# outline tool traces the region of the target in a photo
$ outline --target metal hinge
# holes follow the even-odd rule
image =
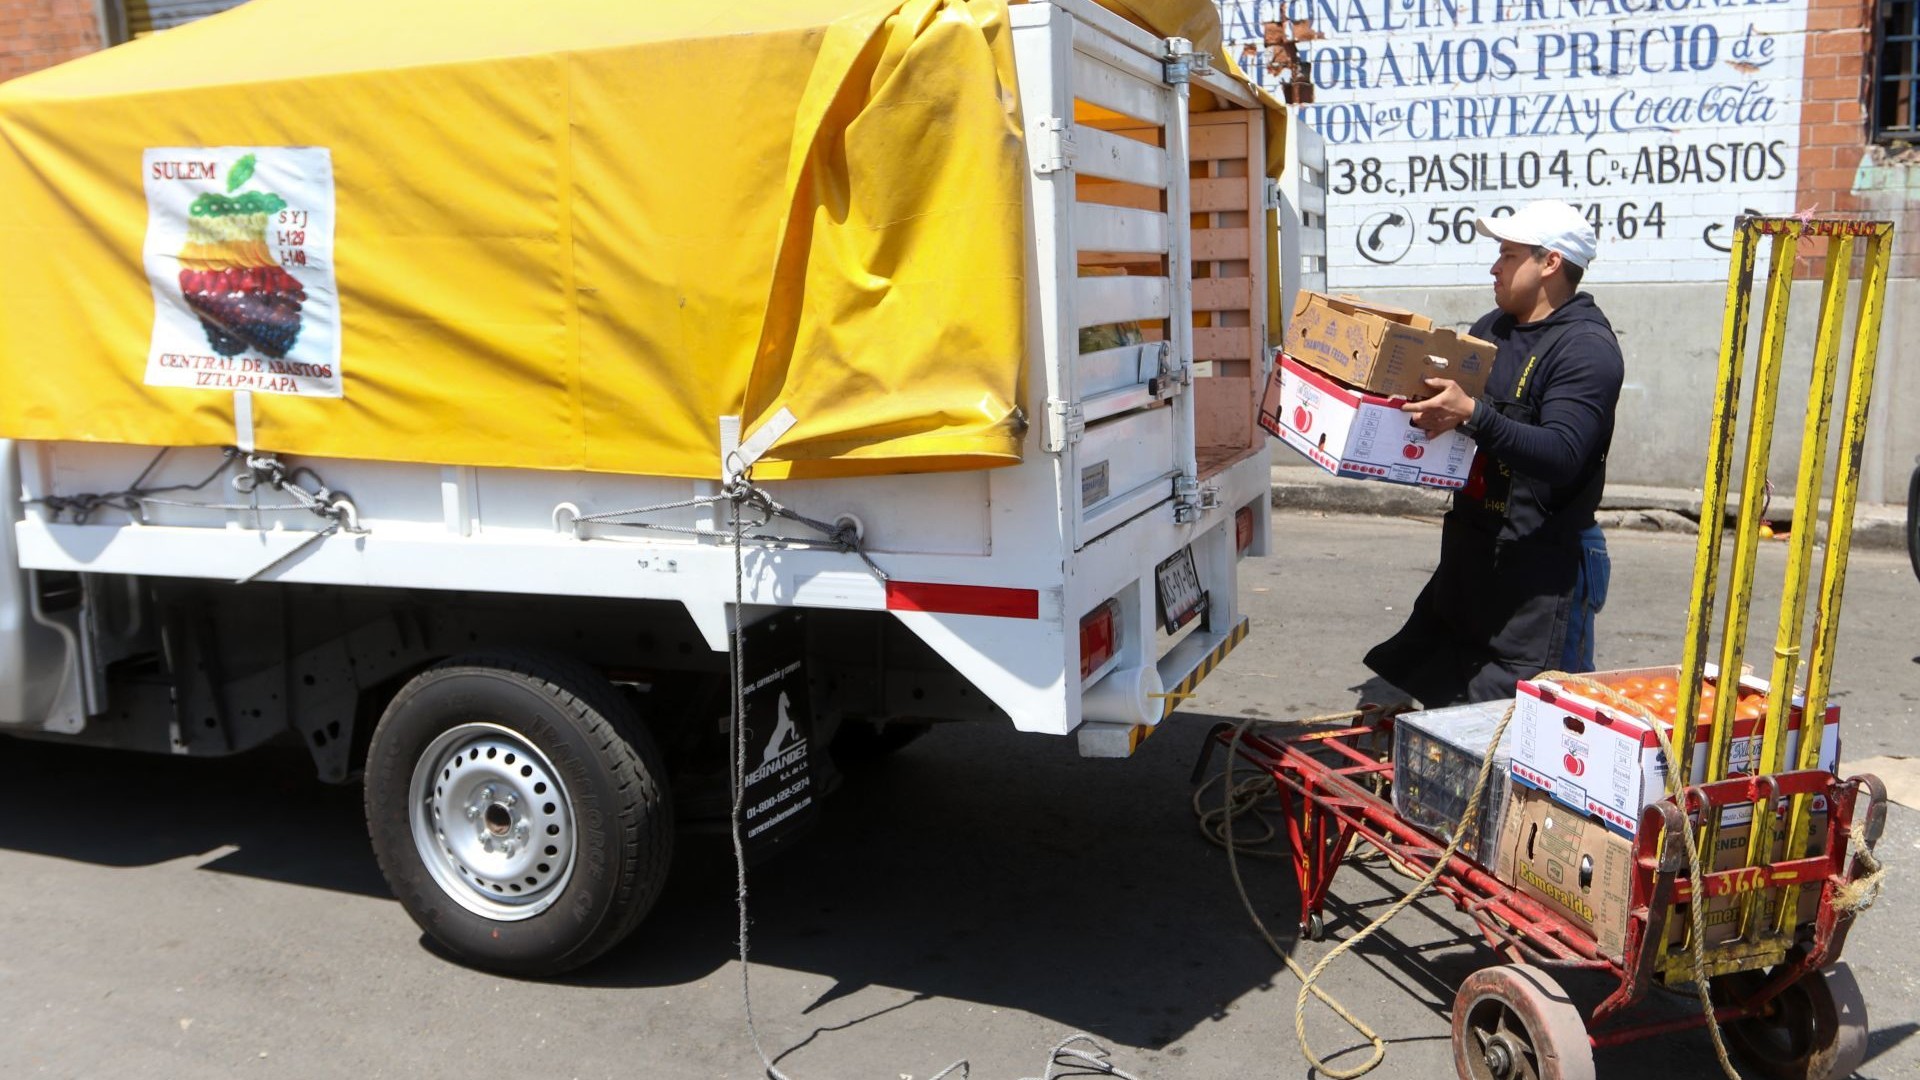
[[[1084,412],[1080,403],[1050,399],[1048,403],[1048,415],[1049,423],[1046,449],[1051,452],[1063,451],[1070,445],[1080,440],[1085,430]]]
[[[1191,370],[1177,363],[1169,342],[1160,342],[1157,358],[1157,372],[1147,380],[1149,393],[1158,400],[1166,400],[1176,396],[1191,383]]]
[[[1203,514],[1219,507],[1219,494],[1217,485],[1211,484],[1202,486],[1194,475],[1182,474],[1174,478],[1174,510],[1176,523],[1186,524],[1196,521]]]
[[[1196,51],[1191,40],[1176,37],[1165,39],[1166,55],[1163,65],[1163,80],[1169,84],[1187,84],[1193,76],[1206,76],[1212,72],[1210,55],[1203,51]]]
[[[1071,120],[1058,117],[1049,117],[1037,122],[1036,144],[1042,149],[1034,172],[1043,175],[1071,170],[1077,153]]]
[[[1263,194],[1263,209],[1273,211],[1281,209],[1283,201],[1280,185],[1277,179],[1269,178],[1264,181]]]

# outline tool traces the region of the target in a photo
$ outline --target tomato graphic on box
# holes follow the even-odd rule
[[[254,175],[254,156],[249,154],[234,165],[227,179],[227,193],[206,192],[191,203],[186,241],[179,252],[179,282],[186,304],[198,317],[214,352],[231,357],[251,348],[268,357],[283,358],[292,349],[300,334],[302,306],[307,297],[303,285],[283,268],[267,246],[267,221],[288,205],[279,195],[260,192],[234,193]]]
[[[1409,460],[1417,460],[1424,456],[1425,450],[1424,444],[1418,443],[1408,443],[1403,446],[1402,451],[1403,456]]]
[[[1585,762],[1584,758],[1569,752],[1564,756],[1563,763],[1567,775],[1578,778],[1584,775],[1585,769]]]
[[[1303,434],[1311,430],[1313,421],[1313,413],[1304,406],[1296,406],[1293,413],[1293,427]]]

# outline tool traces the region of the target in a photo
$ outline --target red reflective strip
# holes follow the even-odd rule
[[[888,581],[886,587],[886,606],[888,610],[975,615],[1027,619],[1037,619],[1039,615],[1039,595],[1038,590],[983,586]]]

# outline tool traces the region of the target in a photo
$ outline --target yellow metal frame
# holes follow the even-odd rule
[[[1738,694],[1719,693],[1707,731],[1699,731],[1696,716],[1716,612],[1726,505],[1740,405],[1756,262],[1762,240],[1770,240],[1768,276],[1754,378],[1733,557],[1717,664],[1726,681],[1739,677],[1743,659],[1794,272],[1802,238],[1825,237],[1827,248],[1782,601],[1770,673],[1769,697],[1754,772],[1764,773],[1817,768],[1875,371],[1893,229],[1891,222],[1742,217],[1733,232],[1720,361],[1690,605],[1670,748],[1670,764],[1685,787],[1699,742],[1706,741],[1706,783],[1726,779]],[[1771,890],[1751,890],[1739,896],[1736,937],[1705,952],[1707,976],[1780,963],[1793,943],[1799,885],[1783,886],[1770,919],[1755,918],[1756,902]],[[1832,496],[1819,598],[1810,644],[1802,654],[1803,623],[1825,476],[1826,457],[1852,267],[1861,241],[1865,249],[1846,401],[1841,458]],[[1749,866],[1776,861],[1774,813],[1755,803],[1746,861]],[[1812,814],[1807,796],[1795,796],[1788,809],[1782,859],[1805,857]],[[1785,761],[1787,727],[1794,693],[1804,672],[1805,696],[1798,761]],[[1668,982],[1693,981],[1696,973],[1690,947],[1667,953],[1661,973]],[[1710,873],[1720,822],[1711,814],[1699,824],[1699,849]]]

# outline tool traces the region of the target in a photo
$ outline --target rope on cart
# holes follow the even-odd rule
[[[1743,1080],[1729,1057],[1710,993],[1710,981],[1706,974],[1705,947],[1707,896],[1702,886],[1704,873],[1694,829],[1690,821],[1681,831],[1689,866],[1690,900],[1688,905],[1690,922],[1690,957],[1693,962],[1694,985],[1708,1031],[1723,1074],[1730,1080]],[[1555,671],[1535,678],[1551,679],[1579,689],[1641,719],[1652,730],[1658,730],[1653,714],[1644,706],[1609,687],[1592,679]],[[1682,798],[1682,778],[1690,773],[1691,763],[1670,762],[1667,771],[1668,796],[1685,812],[1687,808]]]
[[[1859,913],[1870,908],[1880,897],[1887,869],[1872,851],[1866,836],[1864,815],[1856,815],[1849,829],[1850,844],[1856,858],[1867,872],[1863,877],[1847,881],[1836,890],[1832,903],[1835,908],[1843,912]]]
[[[1497,759],[1491,753],[1484,759],[1459,827],[1433,865],[1406,893],[1356,934],[1339,942],[1306,972],[1272,935],[1251,900],[1238,869],[1238,841],[1232,829],[1235,814],[1258,803],[1253,784],[1236,786],[1232,780],[1238,746],[1259,718],[1247,718],[1235,728],[1223,776],[1225,792],[1221,809],[1201,818],[1202,833],[1226,848],[1230,873],[1242,904],[1260,935],[1302,983],[1296,1002],[1294,1022],[1297,1043],[1316,1073],[1332,1080],[1352,1080],[1374,1070],[1385,1058],[1385,1041],[1335,998],[1318,987],[1318,980],[1336,958],[1352,949],[1421,897],[1447,868],[1465,839],[1474,834],[1474,825]],[[1315,1055],[1306,1033],[1305,1012],[1309,995],[1318,998],[1374,1047],[1370,1058],[1351,1069],[1339,1070]],[[1692,947],[1697,990],[1720,1065],[1728,1080],[1742,1080],[1729,1059],[1714,1012],[1704,972],[1705,903],[1689,904],[1693,924]],[[1535,679],[1550,679],[1591,691],[1651,721],[1651,716],[1642,706],[1589,679],[1562,672],[1544,672]],[[1703,870],[1691,828],[1683,830],[1694,897],[1702,897]],[[1499,746],[1515,712],[1510,704],[1495,727],[1490,745]],[[1353,719],[1361,714],[1348,712],[1294,722],[1287,726]],[[1679,769],[1669,769],[1670,794],[1678,798]],[[1861,884],[1870,883],[1877,894],[1879,877],[1871,874]],[[1210,824],[1215,818],[1223,823],[1217,828]],[[1865,833],[1856,830],[1863,844]],[[1248,853],[1272,857],[1274,853]]]
[[[1205,796],[1215,783],[1226,779],[1223,773],[1206,780],[1194,790],[1190,801],[1202,835],[1215,845],[1225,848],[1229,845],[1226,830],[1229,819],[1249,815],[1259,824],[1260,832],[1254,835],[1235,835],[1232,842],[1238,857],[1266,859],[1289,859],[1291,854],[1284,850],[1263,850],[1258,847],[1279,838],[1279,831],[1259,806],[1278,792],[1272,777],[1264,774],[1256,774],[1224,795],[1220,806],[1208,808]],[[1364,710],[1351,710],[1285,722],[1291,727],[1298,727],[1351,722],[1364,716]]]
[[[733,799],[730,820],[736,875],[736,897],[742,1005],[746,1029],[770,1080],[791,1080],[766,1052],[758,1031],[751,998],[749,893],[743,831],[747,745],[745,698],[744,640],[741,632],[744,603],[744,557],[747,508],[773,511],[831,533],[833,529],[782,509],[751,482],[750,468],[741,470],[722,495],[692,501],[681,506],[723,501],[731,504],[731,536],[734,552],[735,592],[731,615],[729,662],[732,713],[731,732]],[[1057,1072],[1063,1065],[1077,1075],[1107,1075],[1123,1080],[1140,1080],[1111,1063],[1109,1050],[1085,1032],[1073,1032],[1051,1048],[1043,1076],[1023,1080],[1054,1080],[1067,1074]],[[952,1076],[965,1080],[970,1077],[970,1060],[960,1058],[928,1079],[939,1080]],[[886,576],[859,549],[857,536],[851,546],[884,581]],[[644,509],[592,516],[596,519],[648,511]]]

